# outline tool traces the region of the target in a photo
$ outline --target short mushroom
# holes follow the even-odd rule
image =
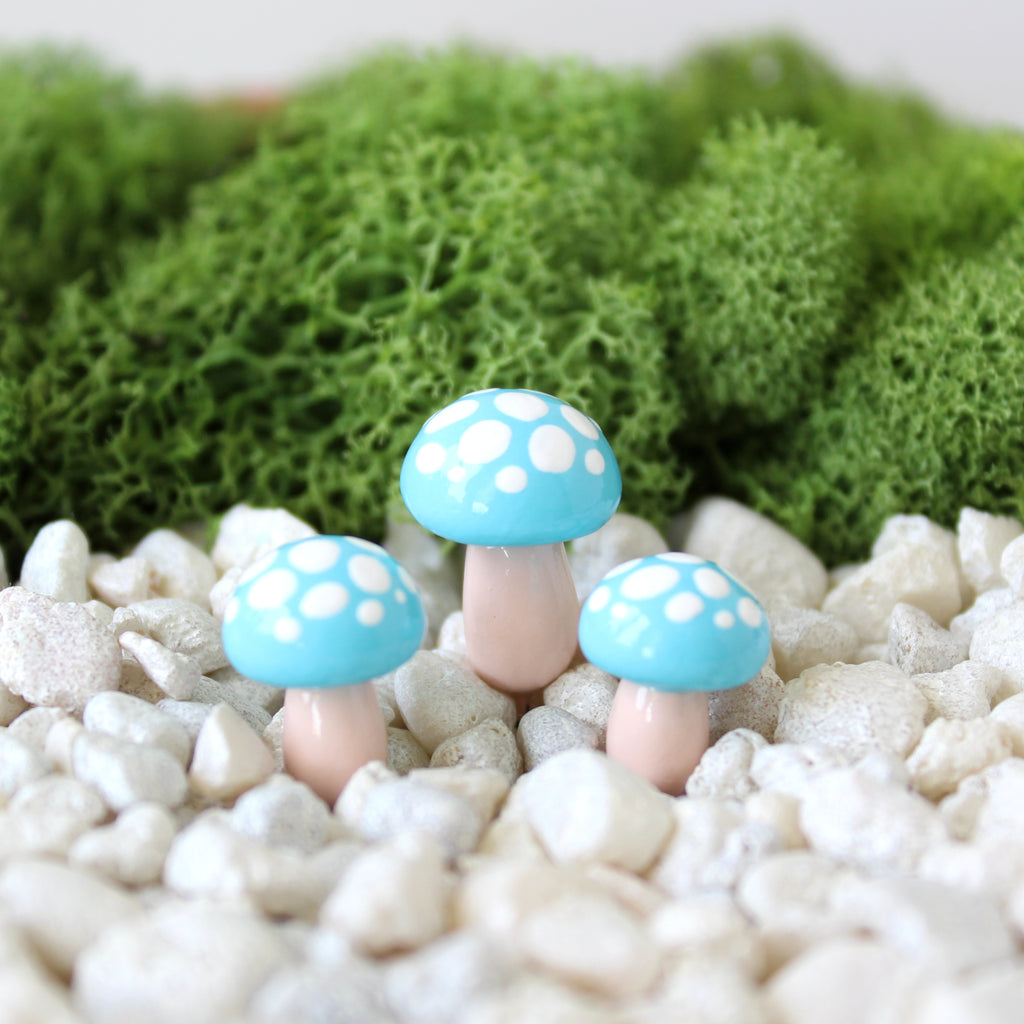
[[[594,421],[564,401],[532,390],[493,389],[469,394],[436,413],[424,425],[408,451],[401,471],[401,491],[409,511],[423,526],[441,536],[466,545],[463,602],[467,656],[476,673],[493,687],[522,696],[547,685],[567,667],[576,653],[579,606],[563,543],[597,530],[613,515],[621,496],[621,475],[610,446]]]
[[[669,794],[679,795],[708,745],[709,726],[707,692],[737,687],[753,679],[763,667],[770,651],[770,632],[766,616],[756,599],[739,582],[715,564],[688,554],[671,552],[626,562],[610,571],[585,601],[580,617],[579,636],[582,653],[595,665],[621,678],[608,723],[606,752]]]
[[[379,546],[355,537],[321,536],[285,544],[257,561],[242,576],[224,614],[223,639],[226,655],[237,670],[256,681],[289,689],[285,697],[283,747],[286,769],[332,804],[354,772],[366,762],[387,759],[387,732],[372,681],[404,663],[418,650],[425,632],[425,617],[416,588],[407,572]]]

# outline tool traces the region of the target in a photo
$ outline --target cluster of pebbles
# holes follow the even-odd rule
[[[719,562],[761,598],[772,624],[773,654],[755,681],[711,697],[712,743],[680,799],[669,798],[605,756],[602,745],[616,680],[580,660],[543,691],[543,703],[517,721],[513,700],[486,687],[463,663],[456,568],[431,538],[409,523],[393,525],[386,545],[420,583],[432,627],[427,647],[375,686],[389,727],[389,762],[366,765],[331,808],[280,768],[281,692],[239,676],[224,658],[219,618],[243,569],[270,548],[314,533],[285,511],[236,507],[224,517],[211,554],[181,533],[158,529],[124,557],[93,553],[73,522],[53,522],[39,533],[14,587],[0,571],[0,1018],[20,1024],[243,1024],[522,1024],[946,1024],[1019,1022],[1024,1005],[1024,530],[1019,522],[965,508],[954,533],[918,516],[896,516],[885,525],[867,562],[831,572],[786,532],[732,501],[710,498],[671,524],[667,542],[647,523],[625,514],[575,544],[570,557],[582,597],[616,563],[675,547]]]

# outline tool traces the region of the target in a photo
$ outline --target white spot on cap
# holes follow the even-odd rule
[[[680,623],[690,621],[701,613],[704,608],[704,603],[697,594],[690,592],[684,592],[674,595],[665,605],[665,615],[670,621]]]
[[[600,586],[592,592],[587,602],[590,610],[594,612],[601,611],[608,603],[611,597],[611,591],[609,587],[605,586]]]
[[[431,434],[471,416],[479,408],[479,403],[473,399],[462,399],[441,410],[428,420],[423,429],[425,433]]]
[[[599,437],[599,432],[597,427],[592,420],[574,408],[568,405],[562,405],[561,412],[566,421],[583,436],[591,440],[595,440]]]
[[[720,610],[713,616],[713,621],[716,626],[723,629],[730,629],[735,623],[735,616],[730,612],[726,610]]]
[[[397,567],[397,574],[402,584],[411,592],[415,592],[416,588],[416,585],[412,577],[407,570],[400,563]]]
[[[224,612],[223,621],[229,624],[236,617],[240,607],[238,599],[236,597],[232,597],[225,608]]]
[[[459,483],[466,477],[467,472],[464,466],[460,465],[455,465],[447,472],[447,479],[453,483]]]
[[[259,609],[267,609],[279,606],[289,599],[295,592],[298,586],[298,580],[292,571],[283,568],[272,570],[254,581],[247,594],[247,599],[250,606]]]
[[[621,591],[624,596],[636,600],[656,597],[673,587],[680,579],[679,571],[669,566],[653,565],[648,565],[635,571],[623,581]]]
[[[728,595],[730,588],[729,582],[723,574],[711,568],[702,568],[696,570],[694,574],[694,583],[700,592],[710,598],[722,598]]]
[[[385,565],[378,560],[368,555],[355,555],[350,560],[347,567],[349,575],[355,584],[364,591],[371,593],[383,593],[390,589],[392,582],[390,573]]]
[[[432,474],[440,469],[446,458],[446,448],[437,442],[431,442],[424,445],[416,455],[415,464],[417,470],[426,475]]]
[[[373,599],[369,599],[361,602],[356,611],[356,618],[362,625],[369,626],[377,625],[383,620],[385,612],[384,606],[379,600]]]
[[[665,552],[657,555],[658,559],[683,564],[703,563],[705,560],[689,553],[677,552]]]
[[[737,607],[740,619],[748,626],[754,628],[760,626],[762,619],[762,613],[760,608],[756,602],[749,597],[744,596],[739,601]]]
[[[533,431],[528,443],[528,451],[531,462],[539,471],[551,473],[564,473],[572,467],[576,453],[576,447],[570,435],[563,428],[552,425],[543,425]]]
[[[400,604],[405,604],[407,600],[407,596],[405,591],[398,589],[394,590],[394,597],[396,601]]]
[[[504,414],[512,418],[525,422],[531,422],[544,416],[548,413],[548,405],[539,396],[521,392],[506,392],[497,396],[494,401],[495,407]]]
[[[247,583],[262,573],[273,564],[277,556],[276,550],[263,555],[249,566],[245,570],[238,580],[238,587]]]
[[[342,584],[332,581],[328,581],[315,585],[305,594],[300,603],[299,610],[304,616],[317,619],[330,617],[342,611],[348,603],[348,591]]]
[[[617,602],[610,607],[610,614],[613,618],[620,619],[626,618],[629,614],[629,606],[622,602]]]
[[[314,538],[300,543],[290,549],[288,553],[288,560],[295,568],[307,573],[317,573],[325,571],[335,565],[341,553],[340,546],[333,540],[325,538]]]
[[[457,455],[464,462],[474,465],[488,463],[500,457],[508,448],[512,435],[511,427],[499,420],[483,420],[469,426],[460,439],[457,449]]]
[[[278,620],[274,625],[273,632],[275,637],[278,641],[286,643],[291,643],[297,640],[301,636],[302,630],[300,622],[293,618],[289,617]]]
[[[586,468],[592,475],[599,475],[604,472],[606,463],[602,454],[597,449],[591,449],[586,454],[584,462]]]
[[[528,476],[525,470],[518,466],[506,466],[495,475],[495,485],[502,492],[511,494],[521,492],[526,486],[528,482]]]

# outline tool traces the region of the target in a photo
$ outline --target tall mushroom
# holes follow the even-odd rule
[[[547,685],[567,667],[576,652],[579,606],[563,543],[596,530],[612,516],[621,498],[621,477],[616,459],[597,424],[572,406],[549,395],[522,389],[494,389],[469,394],[436,413],[426,422],[406,454],[401,473],[401,491],[409,511],[422,525],[442,537],[467,545],[463,591],[463,607],[468,660],[479,676],[496,688],[521,696]]]
[[[323,536],[287,543],[256,562],[245,572],[225,610],[222,635],[227,656],[237,670],[256,681],[288,689],[285,700],[283,746],[286,769],[332,804],[353,773],[366,762],[387,759],[387,731],[371,680],[403,664],[418,650],[425,632],[425,617],[415,585],[404,569],[379,546],[355,537]]]
[[[624,563],[609,572],[585,601],[580,617],[579,636],[582,652],[592,663],[620,678],[608,725],[606,749],[610,757],[626,765],[670,795],[679,795],[708,745],[709,726],[707,692],[737,687],[757,676],[771,650],[768,621],[759,603],[741,584],[714,563],[687,554],[670,552]]]

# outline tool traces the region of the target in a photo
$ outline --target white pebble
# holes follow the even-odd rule
[[[979,718],[968,721],[937,719],[926,728],[921,740],[906,762],[914,789],[934,802],[955,791],[965,778],[1013,755],[1012,743],[999,723],[989,718]]]
[[[671,800],[629,770],[596,751],[574,750],[554,756],[518,780],[512,792],[521,800],[522,812],[555,863],[600,862],[640,872],[648,868],[664,847],[674,824]]]
[[[515,706],[511,698],[492,689],[460,663],[435,652],[419,651],[395,673],[395,692],[399,710],[408,728],[427,752],[431,754],[447,739],[458,735],[491,718],[499,719],[511,728],[515,722]]]
[[[464,1016],[459,1019],[459,1024],[583,1024],[623,1024],[623,1015],[618,1009],[599,997],[581,992],[555,980],[536,973],[523,973],[501,992],[475,1001]]]
[[[618,683],[615,677],[587,662],[565,671],[542,691],[545,706],[560,708],[597,730],[599,748],[604,748],[608,722]]]
[[[898,603],[894,608],[890,619],[888,639],[888,660],[907,675],[941,672],[952,668],[966,659],[969,645],[966,641],[941,627],[924,611],[904,603]]]
[[[53,982],[50,975],[40,968],[24,966],[17,964],[0,964],[0,985],[4,998],[4,1011],[6,1019],[14,1024],[82,1024],[82,1017],[72,1009],[67,997],[66,989]]]
[[[121,607],[146,600],[153,596],[154,569],[145,558],[129,557],[117,561],[101,562],[91,570],[88,581],[91,591],[102,601],[113,608]]]
[[[106,817],[108,808],[94,789],[76,780],[59,775],[51,775],[26,785],[12,798],[0,829],[0,862],[9,856],[43,854],[63,857],[76,838]]]
[[[1013,757],[1024,758],[1024,692],[1009,698],[1001,703],[992,711],[990,721],[999,725],[1002,734],[1011,744]]]
[[[285,692],[283,688],[271,686],[251,679],[238,672],[233,666],[229,665],[223,668],[209,672],[205,678],[208,683],[216,683],[220,698],[240,711],[241,706],[255,706],[273,715],[283,706]]]
[[[86,580],[89,562],[89,541],[78,525],[69,520],[59,520],[48,524],[39,531],[24,558],[21,571],[20,585],[28,590],[60,602],[84,603],[90,599]]]
[[[1005,608],[1010,607],[1018,598],[1010,587],[1000,587],[980,593],[965,610],[951,620],[949,628],[951,632],[969,644],[976,629],[983,623]]]
[[[1024,598],[1024,534],[1008,543],[1001,555],[999,565],[999,571],[1003,581],[1018,599]]]
[[[406,729],[389,726],[387,730],[387,764],[396,774],[405,775],[414,770],[426,767],[431,763],[431,758],[410,732]]]
[[[42,753],[33,746],[16,737],[7,729],[0,728],[0,802],[5,802],[20,789],[27,784],[41,778],[49,773],[50,767]]]
[[[49,733],[52,727],[61,721],[68,720],[76,721],[61,708],[49,707],[30,708],[12,721],[6,733],[41,752],[45,752]]]
[[[807,845],[800,827],[799,818],[799,800],[790,794],[772,790],[763,790],[752,793],[744,800],[743,807],[744,815],[748,821],[768,825],[777,833],[786,849],[796,849]]]
[[[503,720],[491,718],[441,743],[435,750],[429,761],[431,767],[459,767],[499,770],[511,785],[523,770],[523,759],[516,741],[516,736]]]
[[[90,700],[83,713],[83,724],[88,729],[110,735],[139,744],[158,747],[168,752],[185,767],[188,763],[192,745],[188,732],[180,722],[160,709],[136,697],[117,692],[106,692],[98,695]]]
[[[436,643],[436,647],[439,653],[453,654],[461,657],[466,654],[467,648],[465,633],[464,617],[461,610],[457,610],[448,615],[443,621],[438,631]]]
[[[756,676],[744,685],[708,693],[709,739],[713,743],[733,730],[742,729],[752,730],[768,740],[772,739],[777,729],[779,710],[787,686],[772,668],[770,654],[769,659]]]
[[[1024,804],[1024,759],[1009,758],[986,769],[976,777],[983,789],[984,797],[976,815],[972,837],[1012,847],[1017,843],[1020,833],[1020,809]],[[965,783],[974,781],[968,778]]]
[[[433,786],[455,794],[468,801],[478,812],[482,820],[489,822],[494,816],[509,792],[509,783],[505,774],[498,769],[458,766],[414,770],[409,777],[414,781]]]
[[[770,623],[772,648],[775,659],[775,670],[786,683],[805,670],[823,662],[848,661],[860,644],[854,628],[837,616],[812,609],[795,606],[785,601],[775,600],[768,603],[765,609]]]
[[[264,708],[261,701],[253,699],[245,689],[222,683],[211,677],[202,676],[192,695],[191,700],[210,705],[227,704],[256,732],[261,733],[268,727],[272,719],[271,713]],[[283,710],[283,704],[278,710]]]
[[[288,542],[318,536],[314,529],[283,509],[258,509],[242,504],[234,506],[222,517],[212,552],[212,560],[217,570],[223,573],[233,567],[245,567],[266,553]]]
[[[731,963],[700,957],[686,957],[667,967],[665,980],[651,999],[630,1005],[623,1013],[622,1024],[665,1024],[669,1021],[685,1021],[689,1024],[778,1024],[770,1015],[761,992],[743,971]]]
[[[111,630],[100,625],[83,606],[72,603],[60,603],[18,587],[10,587],[0,592],[0,620],[4,621],[0,635],[0,676],[7,688],[33,704],[61,707],[72,713],[80,713],[90,698],[101,691],[118,689],[121,675],[121,655]]]
[[[169,698],[164,698],[155,705],[157,709],[179,722],[185,730],[193,747],[197,738],[206,719],[213,710],[214,705],[196,701],[179,701]]]
[[[330,811],[326,804],[305,784],[285,775],[275,774],[264,782],[240,796],[231,811],[231,823],[233,828],[242,834],[255,838],[269,845],[293,846],[308,853],[322,846],[328,835],[330,823]]]
[[[1024,971],[1018,963],[1006,963],[977,971],[964,978],[938,980],[921,994],[912,1024],[1012,1024],[1019,1018],[1020,1008],[1024,1001]]]
[[[186,1019],[192,1024],[222,1024],[241,1016],[252,994],[273,970],[290,961],[288,947],[275,929],[257,914],[237,907],[195,902],[169,901],[143,916],[125,920],[106,930],[76,961],[73,987],[77,1003],[89,1019],[110,1024],[177,1024]]]
[[[850,764],[851,759],[832,747],[811,741],[801,744],[778,742],[755,750],[750,765],[750,775],[755,784],[765,790],[781,792],[801,799],[813,779],[824,772]]]
[[[995,669],[981,662],[965,661],[950,669],[937,673],[924,673],[913,676],[911,680],[928,701],[925,722],[929,724],[937,718],[958,719],[966,720],[983,717],[989,713],[991,697],[997,691],[1004,677]]]
[[[561,708],[550,706],[531,708],[520,720],[517,731],[517,739],[523,754],[523,766],[526,771],[531,770],[548,758],[564,751],[574,749],[598,749],[599,735],[596,729]]]
[[[704,754],[688,780],[686,787],[687,795],[693,797],[716,797],[720,799],[741,799],[754,791],[757,787],[750,777],[750,769],[754,754],[768,743],[762,735],[749,729],[737,729],[722,736]]]
[[[114,615],[114,629],[117,634],[133,631],[156,640],[168,649],[191,658],[197,663],[201,672],[206,673],[225,667],[228,663],[221,640],[221,624],[213,615],[189,601],[171,598],[155,598],[133,604],[129,607],[116,609]]]
[[[715,562],[738,578],[764,602],[772,598],[781,598],[799,607],[819,608],[826,591],[826,572],[820,560],[793,536],[768,519],[730,499],[711,497],[702,500],[687,514],[670,522],[668,540],[674,549],[687,551]]]
[[[132,556],[146,560],[154,570],[154,589],[161,597],[176,598],[190,601],[206,609],[210,608],[209,594],[217,579],[217,572],[212,561],[204,552],[175,531],[164,529],[159,529],[148,534],[132,551]]]
[[[1024,684],[1024,601],[1016,601],[984,621],[973,633],[970,644],[970,659],[983,662],[999,670],[1020,689]]]
[[[1000,571],[1000,561],[1004,550],[1009,543],[1024,534],[1024,528],[1019,521],[1007,516],[997,516],[966,506],[961,511],[957,527],[957,541],[962,572],[966,580],[975,591],[980,593],[1003,585],[1004,581]]]
[[[187,700],[191,698],[201,679],[201,673],[198,664],[193,658],[170,650],[154,639],[129,630],[120,634],[118,639],[121,647],[134,657],[148,679],[166,695],[177,700]]]
[[[569,546],[568,557],[579,600],[585,599],[608,571],[627,561],[668,551],[668,544],[658,531],[644,519],[625,513],[615,513],[607,523],[595,532],[577,539]]]
[[[335,1021],[339,1024],[376,1024],[388,1021],[379,969],[374,962],[355,956],[350,956],[328,965],[303,963],[278,969],[255,994],[249,1005],[246,1020],[274,1024],[327,1024]]]
[[[263,781],[275,771],[273,755],[260,736],[229,705],[222,703],[217,705],[204,721],[197,738],[190,768],[188,781],[194,791],[204,796],[219,800],[229,799],[237,796]]]
[[[137,887],[153,884],[160,879],[166,854],[177,830],[177,823],[173,814],[163,805],[150,803],[139,803],[126,808],[112,824],[84,832],[74,840],[68,851],[68,860],[71,865],[96,871],[126,886]]]
[[[139,802],[154,802],[170,807],[178,806],[186,797],[187,783],[182,764],[164,749],[142,745],[90,730],[86,730],[75,738],[71,754],[73,771],[76,778],[95,787],[111,809],[120,810]]]
[[[343,932],[360,951],[377,955],[418,948],[441,934],[448,924],[451,886],[445,869],[445,855],[440,845],[431,837],[421,832],[410,832],[371,847],[354,860],[322,907],[320,921]]]

